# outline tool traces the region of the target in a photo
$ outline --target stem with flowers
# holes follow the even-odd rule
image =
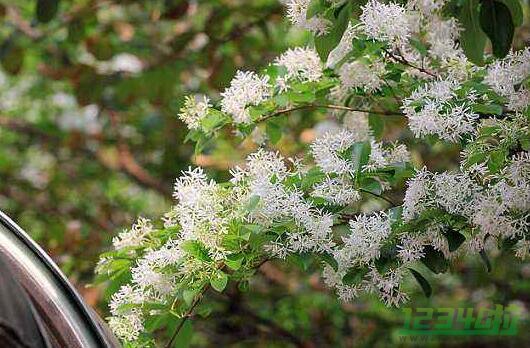
[[[450,261],[462,253],[486,256],[489,249],[506,243],[522,260],[530,255],[530,50],[512,51],[504,57],[485,56],[485,64],[475,64],[477,55],[472,55],[461,45],[467,41],[459,23],[442,1],[411,1],[406,5],[368,0],[357,19],[353,1],[287,1],[287,15],[294,25],[314,33],[314,46],[291,48],[261,72],[239,71],[214,106],[208,97],[188,97],[178,117],[190,128],[188,139],[197,143],[197,152],[229,128],[241,141],[263,131],[270,148],[289,130],[276,123],[276,116],[302,112],[310,118],[311,111],[330,110],[341,125],[317,137],[307,148],[307,155],[287,159],[263,146],[248,156],[245,164],[231,169],[232,179],[222,184],[209,179],[200,167],[184,172],[174,186],[175,204],[157,224],[143,218],[113,239],[114,251],[103,254],[97,271],[102,279],[123,283],[112,299],[110,324],[114,332],[131,347],[154,343],[152,333],[165,325],[163,320],[152,326],[153,318],[168,316],[184,318],[169,342],[169,347],[208,287],[223,293],[231,282],[246,292],[260,260],[282,260],[299,255],[310,255],[321,262],[323,282],[343,301],[352,301],[365,292],[376,294],[387,306],[399,306],[410,298],[403,284],[405,279],[414,278],[428,297],[432,291],[424,272],[447,273]],[[389,115],[406,117],[408,130],[424,144],[451,143],[461,148],[461,166],[437,173],[414,162],[408,148],[403,143],[385,141],[382,126]],[[404,199],[399,206],[386,193],[391,192]],[[368,204],[370,196],[382,204]]]

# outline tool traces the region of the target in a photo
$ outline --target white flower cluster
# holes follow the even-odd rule
[[[209,98],[203,95],[202,101],[190,96],[186,96],[183,108],[182,107],[178,116],[187,126],[189,130],[199,129],[201,120],[208,115],[208,109],[212,107]]]
[[[165,228],[175,228],[178,233],[175,239],[170,239],[158,248],[152,248],[148,242],[149,234],[155,232],[150,220],[141,217],[129,231],[125,231],[113,240],[115,249],[120,250],[130,247],[145,249],[143,255],[137,259],[131,270],[132,279],[130,284],[125,285],[112,297],[110,305],[112,317],[108,323],[117,336],[127,341],[135,340],[143,329],[143,320],[144,314],[141,307],[145,303],[164,303],[174,294],[179,283],[183,278],[200,276],[203,265],[194,263],[193,260],[187,260],[186,252],[181,247],[184,241],[199,241],[205,248],[213,261],[226,258],[226,252],[221,243],[222,238],[226,233],[230,222],[239,217],[239,211],[234,206],[233,195],[213,181],[208,179],[201,168],[185,171],[175,184],[174,195],[177,203],[163,218]],[[100,273],[109,260],[104,258],[98,266]],[[181,268],[174,268],[179,264]],[[168,266],[171,272],[167,272]]]
[[[345,129],[338,132],[329,132],[315,141],[311,146],[311,153],[318,167],[325,173],[345,174],[353,171],[353,163],[349,160],[342,157],[341,153],[347,150],[356,142],[368,140],[361,138],[357,138],[355,133]]]
[[[332,178],[327,176],[325,180],[315,185],[311,194],[314,197],[319,197],[324,199],[329,203],[342,206],[346,206],[360,200],[361,198],[359,191],[355,189],[351,182],[345,177],[340,177]]]
[[[425,255],[424,250],[425,245],[429,243],[425,238],[421,238],[421,236],[414,235],[414,236],[406,235],[401,237],[399,246],[397,246],[399,258],[405,263],[413,262],[420,259]]]
[[[293,25],[302,29],[310,31],[316,35],[322,35],[328,33],[331,22],[319,15],[307,18],[307,11],[310,4],[312,0],[288,0],[285,1],[287,8],[287,16]]]
[[[443,62],[447,62],[453,59],[465,59],[465,56],[462,50],[457,46],[457,42],[461,29],[458,25],[457,21],[453,18],[446,20],[444,20],[437,16],[430,19],[427,25],[427,35],[426,39],[429,44],[429,52],[432,56],[442,60]]]
[[[297,79],[295,80],[314,82],[320,80],[323,74],[322,63],[317,53],[314,49],[307,47],[296,47],[296,48],[288,50],[275,60],[276,65],[285,67],[287,71],[285,78],[288,79]]]
[[[354,158],[349,158],[346,153],[355,143],[369,141],[371,146],[370,156],[367,164],[363,166],[362,171],[373,171],[394,164],[408,162],[410,158],[410,154],[404,145],[396,145],[389,148],[383,148],[382,144],[373,140],[369,134],[361,132],[356,133],[347,129],[343,129],[337,132],[329,132],[324,135],[311,144],[311,153],[317,166],[326,174],[353,174],[355,170]]]
[[[358,36],[362,29],[359,25],[354,25],[350,22],[344,33],[338,45],[331,51],[329,55],[326,63],[326,67],[332,68],[340,62],[352,51],[353,45],[353,40]]]
[[[117,336],[126,341],[133,341],[137,339],[139,335],[143,330],[144,314],[140,307],[145,303],[163,302],[174,291],[176,286],[175,275],[169,275],[163,271],[163,268],[169,265],[175,264],[183,257],[183,253],[180,249],[177,243],[170,241],[159,249],[147,251],[142,258],[138,259],[135,267],[131,268],[132,279],[130,284],[123,285],[117,293],[113,294],[110,303],[110,311],[112,315],[109,321],[109,325],[112,330]]]
[[[340,268],[347,269],[353,266],[367,264],[380,257],[380,249],[382,244],[391,232],[391,227],[389,218],[385,213],[379,212],[371,215],[358,215],[356,219],[349,222],[350,228],[350,234],[343,238],[343,246],[335,252],[334,256],[338,263]]]
[[[412,221],[429,209],[440,209],[454,216],[466,217],[471,223],[473,236],[465,241],[463,250],[481,251],[488,237],[517,238],[516,255],[522,258],[530,256],[530,244],[525,233],[530,229],[530,153],[524,152],[515,156],[500,176],[500,180],[494,185],[482,187],[465,173],[433,173],[423,169],[409,182],[403,205],[403,221],[408,222]],[[383,273],[376,269],[374,261],[380,258],[385,244],[392,232],[389,216],[385,213],[377,212],[370,215],[361,215],[349,222],[351,233],[343,237],[343,243],[335,248],[332,254],[338,265],[337,271],[326,265],[323,271],[323,278],[328,286],[335,289],[341,299],[348,301],[367,291],[375,291],[387,305],[397,306],[409,298],[400,288],[406,267],[425,256],[425,247],[429,246],[443,253],[447,259],[453,257],[445,234],[448,227],[443,221],[431,220],[422,232],[400,235],[397,247],[397,254],[402,263]],[[351,268],[358,270],[354,284],[349,285],[343,282]]]
[[[375,292],[383,302],[390,306],[398,306],[409,298],[401,289],[401,285],[404,269],[397,267],[381,273],[376,267],[375,262],[381,255],[381,250],[391,233],[391,224],[388,214],[381,212],[377,212],[370,215],[363,214],[350,221],[350,234],[342,238],[344,243],[335,249],[332,255],[337,262],[337,271],[326,265],[323,271],[323,276],[325,283],[336,291],[338,296],[344,301],[350,301],[363,292]],[[344,279],[351,268],[359,269],[359,273],[354,275],[354,284],[350,285],[344,283]]]
[[[145,238],[153,229],[152,222],[148,219],[140,217],[135,224],[134,223],[130,230],[126,230],[122,232],[117,236],[113,238],[112,242],[115,249],[117,250],[132,247],[132,248],[141,246],[145,240]]]
[[[251,119],[247,107],[251,105],[257,105],[265,100],[270,96],[269,76],[260,76],[253,72],[248,72],[238,71],[227,89],[222,94],[221,107],[222,111],[231,115],[235,123],[250,123]]]
[[[339,75],[341,83],[340,88],[344,90],[343,94],[355,88],[360,88],[369,93],[379,90],[383,83],[382,77],[386,73],[384,61],[378,60],[366,63],[360,60],[356,60],[352,62],[344,64],[339,68]]]
[[[371,139],[371,150],[369,160],[367,164],[361,169],[364,171],[374,171],[381,168],[387,167],[391,165],[396,164],[405,163],[410,161],[410,154],[405,145],[401,144],[394,144],[388,148],[383,148],[382,144]]]
[[[220,243],[221,238],[227,233],[229,221],[234,217],[226,212],[226,206],[231,203],[227,194],[219,185],[212,180],[208,180],[207,176],[201,168],[186,171],[175,183],[173,196],[178,202],[173,208],[170,213],[173,221],[179,225],[181,229],[181,238],[184,240],[198,240],[206,246],[214,259],[219,259],[224,257],[224,250]]]
[[[448,0],[410,0],[407,4],[408,8],[419,11],[423,15],[427,17],[431,17],[443,7]]]
[[[426,83],[417,89],[407,98],[403,102],[403,110],[409,120],[409,127],[416,136],[421,137],[428,135],[437,135],[442,139],[454,142],[462,138],[463,135],[475,133],[475,125],[478,115],[471,109],[471,104],[477,97],[472,91],[467,93],[464,97],[458,97],[457,92],[461,86],[457,80],[449,78],[450,79],[442,79]]]
[[[487,68],[487,74],[484,80],[494,91],[508,100],[508,108],[514,110],[523,110],[530,105],[530,91],[521,84],[530,74],[530,47],[517,52],[511,52],[505,59],[496,61]]]
[[[144,331],[143,316],[137,311],[131,311],[130,313],[125,315],[119,316],[113,316],[109,318],[108,323],[110,328],[115,335],[121,339],[125,341],[133,341],[138,339],[140,333]]]
[[[506,167],[495,184],[483,187],[476,182],[466,173],[432,173],[423,168],[414,178],[409,181],[403,204],[403,221],[410,221],[420,216],[424,211],[434,208],[441,209],[453,215],[460,216],[467,218],[475,228],[473,239],[469,241],[468,245],[473,251],[481,250],[487,237],[516,238],[526,238],[524,233],[530,226],[530,156],[528,152],[523,152],[513,158],[512,163]]]
[[[304,197],[304,193],[294,188],[286,187],[282,182],[286,177],[299,174],[288,170],[282,157],[276,153],[260,150],[248,157],[246,168],[237,167],[232,172],[234,178],[232,181],[241,191],[240,195],[243,202],[252,200],[254,196],[259,198],[259,202],[256,208],[249,217],[251,221],[265,226],[284,221],[293,221],[296,226],[296,231],[292,233],[287,233],[287,240],[283,248],[291,252],[305,252],[312,251],[317,252],[330,251],[334,244],[331,238],[333,219],[331,215],[322,212],[315,208]]]
[[[471,204],[475,199],[480,190],[480,186],[476,183],[465,173],[433,173],[429,172],[424,168],[412,179],[407,183],[408,187],[405,195],[403,207],[403,217],[405,221],[410,221],[416,218],[425,211],[431,208],[440,208],[452,214],[470,217],[475,209]]]
[[[530,229],[530,152],[522,152],[512,158],[511,163],[503,169],[499,181],[479,194],[473,203],[474,209],[474,213],[472,217],[472,222],[480,229],[478,246],[482,246],[486,235],[509,238],[516,238],[526,240],[525,232]]]
[[[383,41],[387,41],[395,46],[406,42],[410,38],[412,31],[412,26],[411,19],[406,9],[399,5],[394,3],[383,3],[376,0],[369,0],[367,4],[362,7],[363,11],[360,17],[365,33],[372,39]]]
[[[391,180],[381,179],[386,172],[381,169],[410,161],[410,154],[404,145],[394,144],[386,146],[375,140],[365,112],[343,112],[343,107],[333,106],[344,114],[342,127],[335,121],[326,123],[327,132],[317,138],[309,147],[316,168],[313,172],[294,159],[290,165],[279,153],[261,149],[247,157],[245,165],[232,169],[230,183],[219,184],[209,179],[201,168],[187,170],[174,184],[175,206],[163,216],[164,229],[171,231],[172,235],[161,242],[150,220],[141,218],[129,229],[112,239],[116,251],[138,257],[131,267],[132,280],[112,297],[110,326],[117,335],[127,341],[135,340],[143,329],[145,303],[171,303],[181,284],[198,279],[206,283],[232,253],[224,238],[242,225],[277,234],[262,252],[282,259],[292,253],[323,253],[334,258],[338,267],[325,266],[323,272],[326,284],[335,289],[341,299],[350,301],[363,292],[374,292],[388,305],[397,306],[408,299],[401,286],[407,267],[425,256],[427,248],[434,248],[448,258],[455,256],[447,241],[448,221],[465,221],[466,235],[464,250],[482,251],[488,238],[509,238],[517,240],[516,256],[530,256],[528,233],[530,226],[530,152],[521,152],[511,158],[505,168],[490,176],[484,163],[475,164],[465,171],[434,173],[423,167],[408,183],[403,202],[402,220],[395,218],[394,211],[360,214],[347,222],[348,233],[334,237],[332,226],[352,218],[348,213],[333,213],[335,206],[351,208],[360,204],[361,197],[358,179],[373,178],[383,191],[389,189]],[[446,141],[457,142],[466,136],[475,134],[479,115],[473,111],[476,103],[489,100],[468,87],[466,79],[482,68],[472,67],[457,44],[461,28],[454,19],[443,19],[439,13],[447,0],[412,0],[404,7],[394,3],[369,0],[364,8],[358,25],[349,24],[339,44],[330,54],[325,66],[336,70],[328,81],[339,81],[327,96],[375,112],[369,103],[382,94],[388,98],[401,81],[413,92],[402,101],[402,109],[409,122],[409,127],[416,136],[436,135]],[[248,108],[264,102],[278,90],[282,92],[295,87],[287,82],[319,82],[324,76],[324,65],[313,48],[299,47],[287,51],[274,61],[286,74],[276,79],[276,89],[269,84],[269,77],[239,70],[227,89],[222,93],[221,110],[232,116],[235,124],[250,124],[252,120]],[[525,110],[530,103],[530,94],[524,84],[530,73],[530,49],[525,49],[487,67],[484,83],[506,100],[506,105],[517,113],[509,119],[519,126],[510,128],[498,120],[491,120],[504,133],[515,133],[512,128],[528,128]],[[320,16],[306,18],[310,0],[287,0],[288,18],[296,25],[319,35],[327,32],[329,23]],[[191,129],[197,129],[211,107],[208,97],[201,100],[187,98],[179,116]],[[377,41],[384,41],[386,61],[372,53],[353,53],[354,40],[364,40],[363,44],[380,52]],[[401,233],[392,230],[396,219],[402,227],[426,216],[428,221],[421,231]],[[392,252],[399,262],[383,272],[378,262]],[[187,251],[190,243],[200,248],[208,262],[202,262]],[[388,61],[406,66],[407,71],[398,79],[386,78],[387,73],[396,74],[395,65]],[[426,45],[426,52],[421,53],[410,43],[413,36]],[[304,176],[316,173],[318,178],[305,187]],[[110,259],[103,258],[98,268],[103,270]],[[402,96],[392,95],[398,104]],[[349,99],[353,93],[360,101]]]

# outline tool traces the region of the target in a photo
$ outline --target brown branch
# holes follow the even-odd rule
[[[298,110],[313,109],[321,108],[337,110],[355,112],[360,112],[376,114],[380,115],[393,116],[404,116],[404,114],[398,111],[379,111],[356,108],[338,105],[313,104],[304,105],[282,110],[276,112],[269,115],[265,116],[257,121],[259,123],[268,120],[268,119]]]
[[[33,40],[37,40],[42,38],[43,34],[41,31],[31,26],[31,24],[22,18],[17,8],[13,6],[6,6],[6,13],[7,17],[11,22],[14,26],[18,30]]]
[[[164,185],[149,174],[136,160],[127,145],[122,143],[118,146],[119,160],[119,166],[117,167],[104,160],[102,154],[88,147],[75,148],[78,150],[95,159],[104,167],[110,170],[119,170],[128,176],[143,187],[155,190],[164,196],[170,198],[171,194],[170,190]],[[26,121],[10,117],[0,116],[0,126],[15,132],[31,135],[58,144],[61,142],[61,138],[43,131]],[[83,143],[87,141],[86,137],[81,139]]]
[[[23,120],[15,118],[10,117],[0,116],[0,127],[8,129],[15,132],[23,133],[34,136],[42,138],[48,140],[53,138],[51,135],[45,132]]]
[[[385,48],[384,51],[389,57],[398,62],[404,65],[408,66],[417,70],[433,77],[437,77],[437,75],[429,70],[425,69],[426,68],[416,66],[405,59],[401,53],[399,53],[399,56],[397,56]]]
[[[209,284],[203,287],[200,293],[196,296],[192,305],[186,312],[182,320],[177,327],[165,347],[166,348],[172,347],[171,346],[178,335],[178,334],[189,317],[191,317],[194,310],[200,301],[205,292],[209,289]],[[252,268],[256,269],[260,268],[264,264],[270,260],[269,258],[265,258],[265,259],[261,261],[255,266]],[[223,270],[225,267],[225,265],[221,264],[217,266],[219,270]]]
[[[170,348],[173,344],[174,341],[178,335],[180,331],[188,319],[192,314],[196,307],[199,303],[201,298],[204,294],[209,288],[209,286],[204,286],[204,287],[201,291],[195,298],[193,303],[187,311],[179,324],[176,328],[170,339],[164,347],[166,348]]]
[[[127,144],[121,143],[118,146],[119,160],[121,168],[138,182],[147,187],[153,188],[157,191],[168,197],[171,196],[171,193],[164,184],[153,177],[137,162],[130,150]]]
[[[366,193],[383,200],[389,203],[392,207],[396,207],[397,205],[397,204],[388,198],[382,195],[379,195],[370,191],[360,188],[359,191]]]
[[[68,24],[77,20],[82,17],[95,11],[100,7],[111,4],[110,1],[89,0],[86,4],[75,6],[69,11],[62,15],[60,21],[60,25],[45,31],[40,30],[27,21],[22,17],[18,8],[12,5],[6,5],[7,13],[7,17],[17,30],[25,35],[34,41],[38,41],[51,35],[56,31]]]

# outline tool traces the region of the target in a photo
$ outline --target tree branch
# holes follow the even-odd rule
[[[110,170],[114,170],[118,169],[143,187],[155,190],[164,196],[170,198],[171,194],[170,190],[164,185],[149,174],[136,160],[127,145],[122,143],[118,146],[119,160],[119,164],[118,168],[104,160],[99,152],[88,147],[83,147],[78,150],[97,160],[102,166]],[[9,117],[0,116],[0,126],[15,132],[26,134],[59,144],[61,140],[59,137],[45,132],[26,121]]]
[[[396,61],[400,63],[415,69],[433,77],[437,77],[438,76],[434,73],[422,67],[418,67],[414,65],[405,59],[401,53],[400,52],[398,57],[387,49],[383,49],[386,54],[391,58]]]
[[[257,121],[259,123],[267,120],[271,118],[295,111],[300,110],[321,108],[337,110],[356,112],[360,112],[376,114],[380,115],[393,116],[404,116],[404,114],[398,111],[379,111],[362,109],[344,106],[338,105],[314,104],[309,104],[282,110],[276,112],[272,114],[265,116]]]
[[[369,194],[380,199],[384,200],[389,203],[392,207],[396,207],[397,205],[397,204],[388,198],[382,195],[379,195],[370,191],[360,188],[359,191]]]
[[[173,344],[174,341],[178,335],[180,331],[188,319],[192,314],[196,307],[199,303],[201,299],[201,298],[204,294],[209,288],[209,286],[204,286],[204,287],[201,291],[195,298],[193,303],[187,311],[179,324],[176,328],[170,339],[164,347],[166,348],[170,348]]]

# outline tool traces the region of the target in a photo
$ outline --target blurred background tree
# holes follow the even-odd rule
[[[196,164],[207,168],[213,177],[227,179],[227,169],[239,161],[257,145],[249,143],[233,144],[229,133],[205,154],[195,155],[192,144],[183,144],[187,129],[176,117],[186,94],[203,94],[215,96],[227,86],[237,69],[264,67],[288,47],[306,44],[310,36],[291,27],[284,19],[282,4],[275,0],[125,0],[7,0],[0,3],[0,207],[32,235],[52,256],[90,303],[105,316],[107,298],[103,287],[90,287],[97,256],[110,245],[110,237],[131,223],[137,215],[157,216],[170,205],[172,182],[181,170]],[[343,305],[320,283],[318,269],[310,260],[296,259],[299,270],[268,263],[262,266],[251,296],[236,288],[230,290],[229,297],[218,295],[209,301],[210,320],[197,320],[184,331],[185,340],[197,346],[384,346],[398,342],[395,331],[402,323],[402,311],[385,308],[377,299],[363,298],[353,304]],[[484,303],[518,303],[527,310],[530,303],[530,263],[519,266],[508,256],[501,254],[492,259],[493,271],[488,275],[479,260],[458,260],[456,273],[437,277],[434,290],[438,295],[432,300],[420,298],[410,306],[469,307]],[[322,113],[307,111],[279,121],[291,130],[276,145],[285,155],[302,151],[297,142],[308,143],[320,132],[335,125],[333,119]],[[441,158],[438,154],[448,152],[449,145],[429,153],[416,143],[415,163],[429,163],[430,168],[458,165],[458,149],[454,148],[451,156]],[[515,47],[529,46],[528,2],[525,3],[525,23],[516,33]],[[415,142],[409,134],[393,134],[393,125],[403,121],[389,119],[384,126],[387,138],[404,138],[409,144]],[[530,342],[529,331],[526,325],[518,337],[503,340],[502,344]],[[474,338],[475,346],[500,344],[495,337],[485,340]],[[464,340],[449,343],[470,345]],[[431,345],[448,345],[434,340]]]
[[[91,279],[95,257],[108,242],[111,232],[128,224],[138,213],[155,214],[168,204],[173,180],[181,170],[189,167],[194,148],[182,144],[186,130],[176,117],[185,93],[217,93],[231,78],[238,67],[263,65],[287,46],[280,4],[273,0],[248,2],[220,1],[146,1],[5,1],[0,8],[2,17],[0,53],[2,97],[0,103],[1,143],[0,147],[1,207],[13,216],[42,243],[72,277],[84,283]]]

